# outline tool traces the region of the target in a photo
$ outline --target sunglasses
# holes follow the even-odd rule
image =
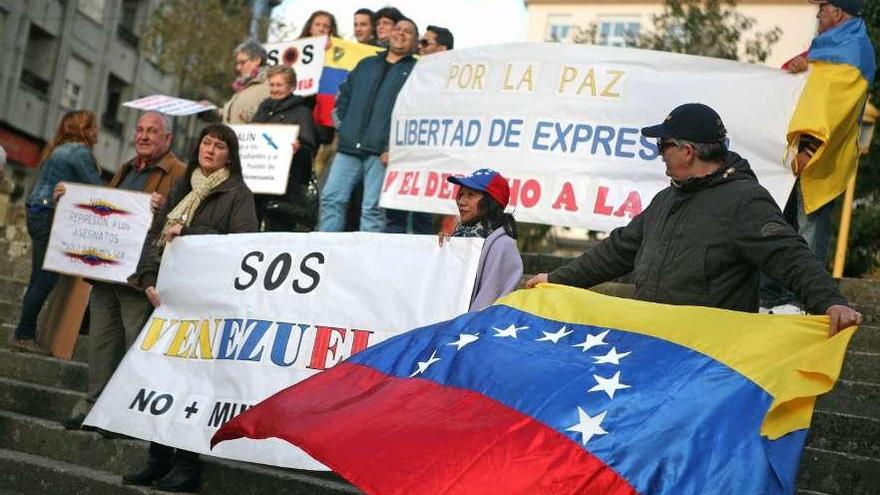
[[[681,146],[673,140],[669,140],[657,139],[656,144],[658,149],[661,154],[667,149],[671,147]]]
[[[420,39],[419,42],[418,42],[421,47],[427,47],[432,44],[428,41],[429,40],[422,38],[424,39]]]

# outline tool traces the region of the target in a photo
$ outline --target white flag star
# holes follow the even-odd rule
[[[604,364],[602,363],[620,365],[619,360],[631,354],[631,352],[617,353],[616,348],[612,347],[612,349],[608,353],[603,356],[592,356],[596,364]]]
[[[607,434],[607,431],[601,428],[601,424],[607,412],[606,410],[593,417],[589,416],[581,407],[578,407],[578,411],[579,419],[578,423],[566,429],[566,431],[573,431],[581,434],[582,445],[586,445],[589,440],[594,436]]]
[[[428,367],[437,362],[441,360],[441,358],[436,357],[437,350],[435,349],[432,353],[431,357],[427,361],[417,362],[417,369],[409,376],[412,377],[424,373],[428,368]]]
[[[561,329],[554,333],[546,332],[542,332],[544,335],[544,337],[536,339],[536,341],[550,341],[555,344],[562,338],[573,333],[571,330],[567,330],[566,326],[563,326]]]
[[[610,378],[604,378],[597,375],[593,375],[597,382],[597,385],[593,386],[588,392],[603,391],[608,394],[609,398],[613,399],[616,390],[630,388],[630,386],[625,384],[620,383],[620,371],[618,371]]]
[[[503,329],[492,327],[496,332],[495,337],[511,337],[515,339],[517,338],[517,331],[528,329],[528,326],[517,327],[511,323],[507,328]]]
[[[574,347],[581,347],[583,352],[585,352],[591,348],[596,346],[605,345],[609,345],[603,341],[605,337],[609,333],[609,329],[597,335],[588,334],[585,341],[583,343],[574,345]]]
[[[449,343],[446,345],[456,346],[458,350],[460,350],[467,345],[476,341],[479,339],[479,334],[459,334],[459,337],[457,341]]]

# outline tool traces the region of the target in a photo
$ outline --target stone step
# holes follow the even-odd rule
[[[58,388],[35,384],[11,378],[0,378],[0,411],[6,411],[35,416],[41,418],[54,421],[61,421],[69,417],[77,401],[85,397],[86,394]]]
[[[802,456],[798,478],[798,488],[816,493],[835,495],[876,495],[880,486],[880,460],[815,448],[807,447]]]
[[[31,455],[42,456],[63,462],[69,462],[117,476],[142,466],[147,458],[147,442],[139,440],[105,439],[93,432],[67,431],[54,422],[19,414],[0,411],[0,444]],[[357,489],[332,473],[277,468],[216,458],[211,456],[202,456],[203,464],[201,493],[252,495],[267,493],[348,494],[360,493]]]
[[[849,346],[849,350],[855,351],[876,353],[880,354],[880,325],[876,324],[865,324],[861,325],[852,338]]]
[[[9,243],[7,240],[0,242],[0,275],[16,280],[27,282],[30,272],[32,262],[28,243]]]
[[[874,418],[856,415],[830,412],[817,408],[814,413],[806,445],[810,447],[860,456],[880,461],[880,420]]]
[[[0,300],[0,324],[13,325],[17,324],[21,314],[21,301],[13,302],[4,300]]]
[[[89,345],[88,341],[89,339],[88,335],[78,335],[77,343],[72,360],[77,362],[88,363]],[[8,337],[14,333],[15,328],[14,324],[5,323],[0,325],[0,349],[8,349]]]
[[[852,380],[869,383],[880,384],[880,354],[876,353],[853,351],[847,351],[840,377],[844,379]]]
[[[3,275],[0,272],[0,300],[15,302],[20,302],[24,295],[27,285],[27,281],[16,280]]]
[[[827,412],[849,414],[880,420],[880,384],[855,381],[840,379],[832,391],[819,397],[816,408]]]
[[[85,363],[54,358],[19,352],[14,352],[7,349],[0,349],[0,377],[10,378],[36,384],[79,392],[86,392],[88,383],[88,365]]]
[[[28,454],[0,447],[0,486],[15,493],[30,495],[60,494],[95,495],[160,495],[166,493],[147,488],[122,485],[120,476],[102,471],[48,458]]]

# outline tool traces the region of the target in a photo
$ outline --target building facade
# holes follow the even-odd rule
[[[652,29],[652,16],[663,12],[663,0],[528,0],[527,40],[531,41],[588,42],[612,46],[628,46],[635,37]],[[756,20],[753,31],[767,32],[778,26],[783,31],[779,40],[773,47],[765,64],[778,67],[791,58],[805,51],[816,33],[817,24],[816,15],[818,6],[805,0],[738,0],[737,11]]]
[[[62,115],[67,111],[81,109],[95,111],[100,121],[99,141],[95,148],[95,155],[100,166],[107,172],[113,172],[126,160],[134,156],[132,141],[138,112],[121,105],[126,101],[153,94],[174,94],[175,82],[140,52],[140,38],[150,11],[159,0],[0,0],[0,134],[0,143],[7,149],[10,163],[17,175],[28,183],[33,181],[43,145],[54,133]]]

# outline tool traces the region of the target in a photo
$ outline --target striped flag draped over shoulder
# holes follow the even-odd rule
[[[538,493],[668,494],[793,493],[797,468],[817,395],[829,391],[837,379],[853,328],[827,338],[827,318],[750,314],[707,308],[665,305],[610,297],[579,289],[547,284],[535,289],[515,292],[487,309],[406,333],[360,352],[340,364],[267,399],[219,429],[211,443],[243,437],[258,439],[276,437],[292,442],[369,494],[485,494]]]
[[[801,185],[806,213],[811,213],[832,200],[845,190],[849,181],[857,166],[858,154],[858,140],[860,120],[867,98],[867,92],[873,82],[876,66],[875,54],[862,19],[853,18],[817,36],[813,41],[807,55],[811,70],[789,126],[788,141],[793,144],[800,134],[807,133],[821,139],[823,143],[801,174]]]
[[[331,114],[335,105],[336,96],[339,90],[339,86],[344,82],[348,75],[362,59],[377,53],[381,48],[345,40],[335,37],[330,37],[331,42],[325,53],[325,61],[319,84],[314,113],[314,117],[317,124],[325,126],[333,126]]]

